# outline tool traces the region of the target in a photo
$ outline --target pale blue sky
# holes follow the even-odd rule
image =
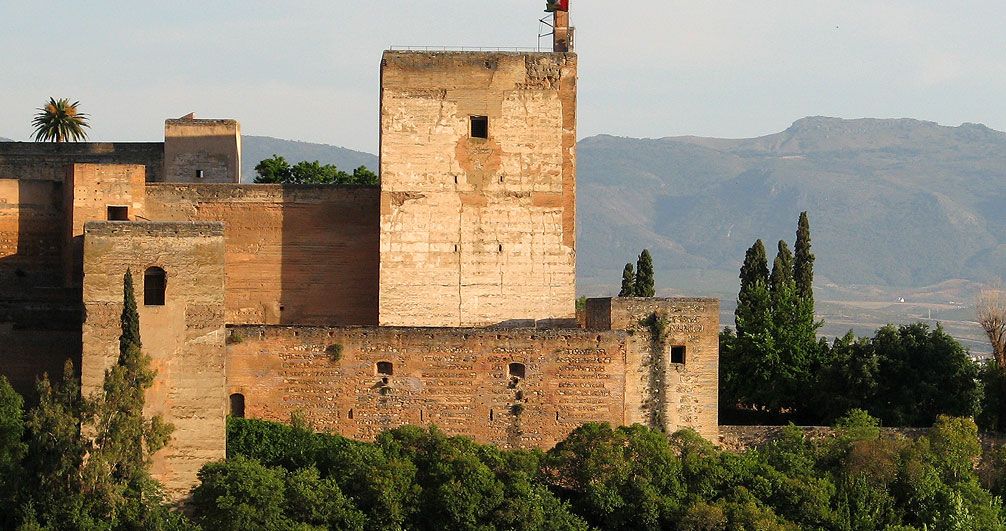
[[[541,0],[284,1],[58,2],[0,0],[0,135],[26,141],[33,112],[49,95],[81,100],[83,110],[92,114],[92,140],[160,140],[165,119],[194,111],[199,117],[239,119],[244,133],[334,144],[374,152],[377,147],[378,70],[382,49],[396,45],[534,46],[543,5]],[[853,117],[912,117],[955,126],[968,120],[1006,131],[1006,1],[786,1],[653,1],[571,0],[580,58],[579,137],[603,133],[642,137],[681,135],[744,137],[779,131],[806,114]]]

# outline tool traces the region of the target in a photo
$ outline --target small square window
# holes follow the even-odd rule
[[[471,138],[479,138],[488,139],[488,117],[484,116],[471,116]]]
[[[109,205],[111,206],[107,206],[107,221],[129,221],[128,214],[128,206],[113,206]]]
[[[200,169],[198,170],[196,170],[196,178],[201,179],[205,178],[204,177],[204,170]]]
[[[670,360],[672,364],[685,364],[686,356],[686,350],[685,346],[672,346],[670,350]]]

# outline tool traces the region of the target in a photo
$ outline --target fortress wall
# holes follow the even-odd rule
[[[65,220],[65,241],[63,247],[63,257],[67,286],[80,286],[82,279],[83,247],[84,226],[86,222],[109,220],[109,207],[125,207],[127,220],[144,219],[145,187],[145,167],[141,165],[73,163],[68,169],[66,182],[63,187],[65,205],[70,211]]]
[[[329,430],[358,439],[372,440],[380,431],[406,424],[420,425],[435,424],[450,434],[468,435],[479,441],[507,447],[551,447],[579,425],[589,421],[601,421],[619,425],[625,423],[627,409],[639,406],[625,403],[625,383],[628,335],[619,331],[504,329],[237,326],[229,328],[227,392],[243,394],[246,416],[288,422],[292,412],[302,412],[319,430]],[[526,375],[512,388],[508,371],[510,363],[524,363]],[[384,382],[375,365],[383,360],[393,363],[393,374]],[[521,412],[515,415],[514,404],[520,403]]]
[[[137,164],[145,166],[145,178],[147,182],[163,180],[164,144],[160,142],[138,143],[123,142],[109,143],[70,142],[62,143],[39,142],[0,142],[0,179],[63,181],[68,167],[74,163],[113,164]]]
[[[378,279],[378,189],[322,185],[283,185],[167,184],[148,184],[147,207],[150,219],[221,221],[225,224],[227,290],[226,295],[227,322],[234,324],[313,324],[348,325],[377,323]]]
[[[39,298],[38,288],[62,286],[63,273],[61,257],[64,237],[64,217],[62,205],[62,185],[55,181],[39,181],[8,179],[0,179],[0,300],[9,301]]]
[[[219,223],[198,223],[88,222],[84,229],[84,274],[83,297],[87,317],[83,326],[82,387],[85,394],[100,390],[105,370],[117,361],[123,298],[123,277],[128,267],[132,271],[138,306],[143,352],[152,358],[152,367],[158,372],[153,387],[147,391],[146,414],[163,414],[175,427],[169,446],[155,455],[152,471],[173,498],[184,496],[195,482],[198,469],[207,462],[224,458],[225,452],[225,410],[224,247],[223,226]],[[144,272],[152,266],[161,267],[167,275],[164,305],[146,305],[144,298]]]
[[[575,257],[575,147],[576,55],[546,53],[414,52],[388,51],[382,61],[381,114],[381,255],[380,324],[398,326],[478,326],[525,320],[570,319],[574,317]],[[487,117],[488,139],[472,134],[472,117]]]
[[[240,126],[236,120],[183,118],[165,120],[164,165],[164,182],[217,183],[238,183],[240,179],[241,165],[241,143]]]
[[[628,350],[626,386],[626,403],[640,404],[638,409],[629,409],[629,421],[664,426],[668,433],[685,426],[693,427],[702,435],[715,442],[718,432],[719,300],[707,298],[644,298],[618,297],[587,300],[587,328],[598,330],[629,330],[636,347]],[[682,359],[675,360],[673,353],[676,346]]]

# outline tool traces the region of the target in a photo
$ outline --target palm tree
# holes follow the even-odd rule
[[[83,128],[89,128],[87,114],[78,112],[77,108],[79,101],[71,103],[65,98],[57,99],[51,98],[49,102],[39,109],[32,122],[35,129],[34,141],[44,141],[61,142],[85,140],[87,135]]]

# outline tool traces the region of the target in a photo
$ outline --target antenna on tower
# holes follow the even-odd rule
[[[545,12],[552,14],[547,15],[539,20],[538,50],[541,51],[541,37],[553,36],[553,44],[552,48],[554,52],[568,52],[573,50],[573,40],[574,28],[569,26],[569,0],[547,0]],[[547,26],[552,31],[544,31]]]

